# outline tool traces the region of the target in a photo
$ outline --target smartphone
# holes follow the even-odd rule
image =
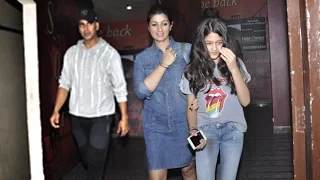
[[[187,139],[189,143],[193,150],[195,150],[198,145],[200,144],[200,140],[203,139],[207,140],[206,136],[204,134],[202,131],[203,130],[200,130],[196,132],[197,136],[189,136]]]

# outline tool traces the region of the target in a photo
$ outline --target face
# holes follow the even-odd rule
[[[223,38],[216,33],[211,32],[211,33],[206,36],[204,40],[206,44],[209,54],[211,59],[215,61],[219,61],[220,59],[220,51],[223,46]]]
[[[99,29],[99,23],[97,22],[89,23],[88,21],[84,20],[80,20],[78,25],[79,31],[79,32],[84,39],[84,40],[89,41],[95,38],[96,36],[97,38],[97,32]]]
[[[156,14],[154,15],[153,15],[149,22],[148,29],[150,33],[154,40],[161,42],[168,39],[169,37],[169,32],[171,31],[172,25],[169,20],[167,16],[164,14]]]

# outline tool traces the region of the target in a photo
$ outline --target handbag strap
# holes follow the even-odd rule
[[[188,64],[189,62],[189,58],[187,56],[185,49],[185,43],[181,43],[181,48],[182,54],[184,58],[186,63]],[[184,94],[179,90],[180,95],[184,98],[183,99],[187,100],[187,98],[185,94]]]
[[[185,43],[181,43],[181,48],[183,56],[187,64],[189,63],[189,58],[187,56],[185,49]]]

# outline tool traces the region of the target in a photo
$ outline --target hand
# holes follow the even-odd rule
[[[221,59],[225,61],[228,68],[231,73],[235,72],[235,71],[239,70],[238,65],[237,67],[236,56],[230,49],[223,47],[222,47],[220,51],[218,51],[222,54],[220,55]]]
[[[117,129],[117,133],[120,134],[121,137],[125,136],[129,131],[129,127],[128,118],[122,118],[119,122]]]
[[[54,128],[59,128],[60,127],[59,122],[59,118],[60,114],[58,112],[54,112],[51,117],[50,120],[51,126]]]
[[[196,110],[200,107],[198,105],[198,101],[196,98],[192,103],[190,107],[189,108],[192,112],[192,110]]]
[[[195,148],[198,150],[202,150],[206,145],[206,140],[205,139],[201,139],[200,142],[200,144]]]
[[[176,59],[176,52],[172,49],[174,48],[169,47],[171,48],[166,49],[163,56],[161,63],[166,66],[169,66],[173,64],[173,63]]]
[[[206,145],[206,140],[205,139],[201,139],[200,142],[200,143],[196,148],[196,150],[202,150]],[[193,136],[197,136],[197,131],[199,130],[194,129],[190,131],[189,134]]]

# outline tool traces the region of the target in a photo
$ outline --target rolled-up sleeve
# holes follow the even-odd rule
[[[137,56],[134,63],[133,77],[134,91],[138,98],[143,99],[147,98],[148,100],[152,96],[152,92],[148,89],[144,82],[145,78],[146,78],[146,74],[145,70],[143,66],[142,59],[143,58],[141,55],[137,55]]]
[[[68,91],[70,90],[71,86],[71,82],[70,65],[70,60],[69,53],[70,55],[70,50],[69,50],[65,53],[63,63],[63,66],[59,80],[59,88],[63,88],[67,90]]]
[[[239,63],[240,67],[240,72],[242,76],[242,77],[247,84],[251,79],[251,76],[248,72],[246,67],[244,63],[241,59],[242,58],[238,58]]]
[[[179,85],[180,89],[180,91],[184,94],[188,95],[189,94],[193,94],[190,89],[189,82],[184,76],[183,74]]]
[[[110,66],[109,65],[110,71],[109,71],[111,78],[111,82],[113,86],[114,95],[115,95],[117,102],[126,102],[127,100],[127,94],[128,94],[127,90],[127,86],[124,75],[122,63],[121,58],[119,54],[116,50],[113,50],[111,57]]]

